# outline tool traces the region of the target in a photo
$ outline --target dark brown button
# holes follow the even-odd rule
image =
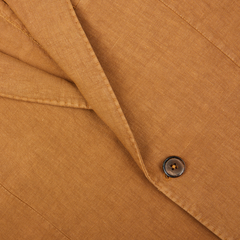
[[[179,157],[175,156],[170,156],[164,161],[163,165],[163,169],[165,173],[168,177],[175,178],[181,176],[185,170],[185,164],[183,160]]]

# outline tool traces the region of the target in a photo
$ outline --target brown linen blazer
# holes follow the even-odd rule
[[[0,240],[56,240],[108,239],[173,240],[218,239],[231,240],[240,239],[240,71],[240,1],[214,0],[64,0],[0,0]],[[162,167],[165,158],[173,155],[181,157],[187,168],[179,178],[167,178]]]

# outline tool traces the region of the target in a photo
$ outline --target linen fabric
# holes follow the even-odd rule
[[[147,0],[143,1],[91,0],[43,0],[7,0],[0,2],[0,185],[0,239],[171,239],[240,239],[240,195],[238,188],[240,181],[240,77],[239,60],[240,24],[239,6],[238,2],[199,0],[201,1]],[[163,161],[172,154],[181,157],[187,166],[183,175],[177,178],[166,178],[162,168]]]

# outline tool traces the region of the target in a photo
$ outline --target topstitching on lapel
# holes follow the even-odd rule
[[[78,20],[70,0],[54,1],[50,0],[40,1],[34,0],[30,1],[24,0],[20,1],[16,0],[6,0],[7,3],[23,23],[33,37],[44,49],[76,85],[83,96],[91,107],[96,113],[112,130],[129,152],[149,180],[156,186],[150,177],[146,169],[136,142],[118,101],[100,64]]]
[[[220,231],[210,225],[203,217],[201,212],[195,211],[194,206],[190,208],[189,205],[183,203],[176,196],[172,196],[171,193],[164,184],[156,183],[154,177],[150,176],[149,172],[147,171],[134,137],[120,106],[118,101],[100,64],[82,28],[74,11],[70,0],[49,0],[41,1],[33,0],[29,1],[25,0],[5,0],[23,23],[33,37],[44,49],[76,85],[79,90],[88,103],[100,118],[109,126],[126,148],[149,180],[155,187],[188,212],[204,225],[219,236]]]

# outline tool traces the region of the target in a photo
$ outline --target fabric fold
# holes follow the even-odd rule
[[[38,1],[13,1],[7,1],[10,7],[23,23],[34,38],[55,61],[76,85],[81,93],[88,103],[96,113],[112,130],[127,149],[148,178],[151,181],[144,165],[137,145],[133,135],[116,97],[102,68],[77,18],[73,8],[71,2],[67,0],[60,2],[56,9],[55,3],[49,0],[43,3]],[[34,11],[34,16],[31,15]]]
[[[0,52],[0,96],[18,100],[41,103],[42,104],[46,104],[65,107],[69,107],[87,109],[91,109],[91,108],[78,90],[76,86],[72,83],[61,78],[55,76],[33,67],[17,59]]]
[[[31,35],[23,24],[5,2],[1,0],[0,3],[0,51],[23,62],[27,63],[27,64],[51,74],[69,81],[69,78],[49,56],[43,49],[40,45]]]
[[[153,174],[148,165],[146,167],[141,155],[140,150],[116,96],[102,67],[99,62],[93,49],[77,17],[70,1],[68,0],[59,1],[57,7],[54,1],[48,0],[41,2],[35,0],[31,1],[21,0],[23,1],[11,0],[6,1],[34,38],[65,73],[76,85],[80,92],[94,111],[99,117],[115,134],[131,155],[143,172],[147,178],[156,188],[167,196],[199,221],[218,236],[226,240],[226,237],[222,237],[222,232],[218,230],[217,224],[210,225],[208,221],[212,221],[217,219],[217,217],[208,217],[212,214],[205,214],[193,205],[184,203],[181,199],[184,195],[184,192],[178,195],[174,195],[166,184],[164,184],[163,176],[160,177]],[[173,66],[167,64],[167,68]],[[182,108],[181,103],[178,108]],[[173,188],[177,188],[173,183]],[[181,185],[184,186],[184,180]],[[196,191],[201,189],[197,187]],[[193,110],[195,105],[193,104]]]

